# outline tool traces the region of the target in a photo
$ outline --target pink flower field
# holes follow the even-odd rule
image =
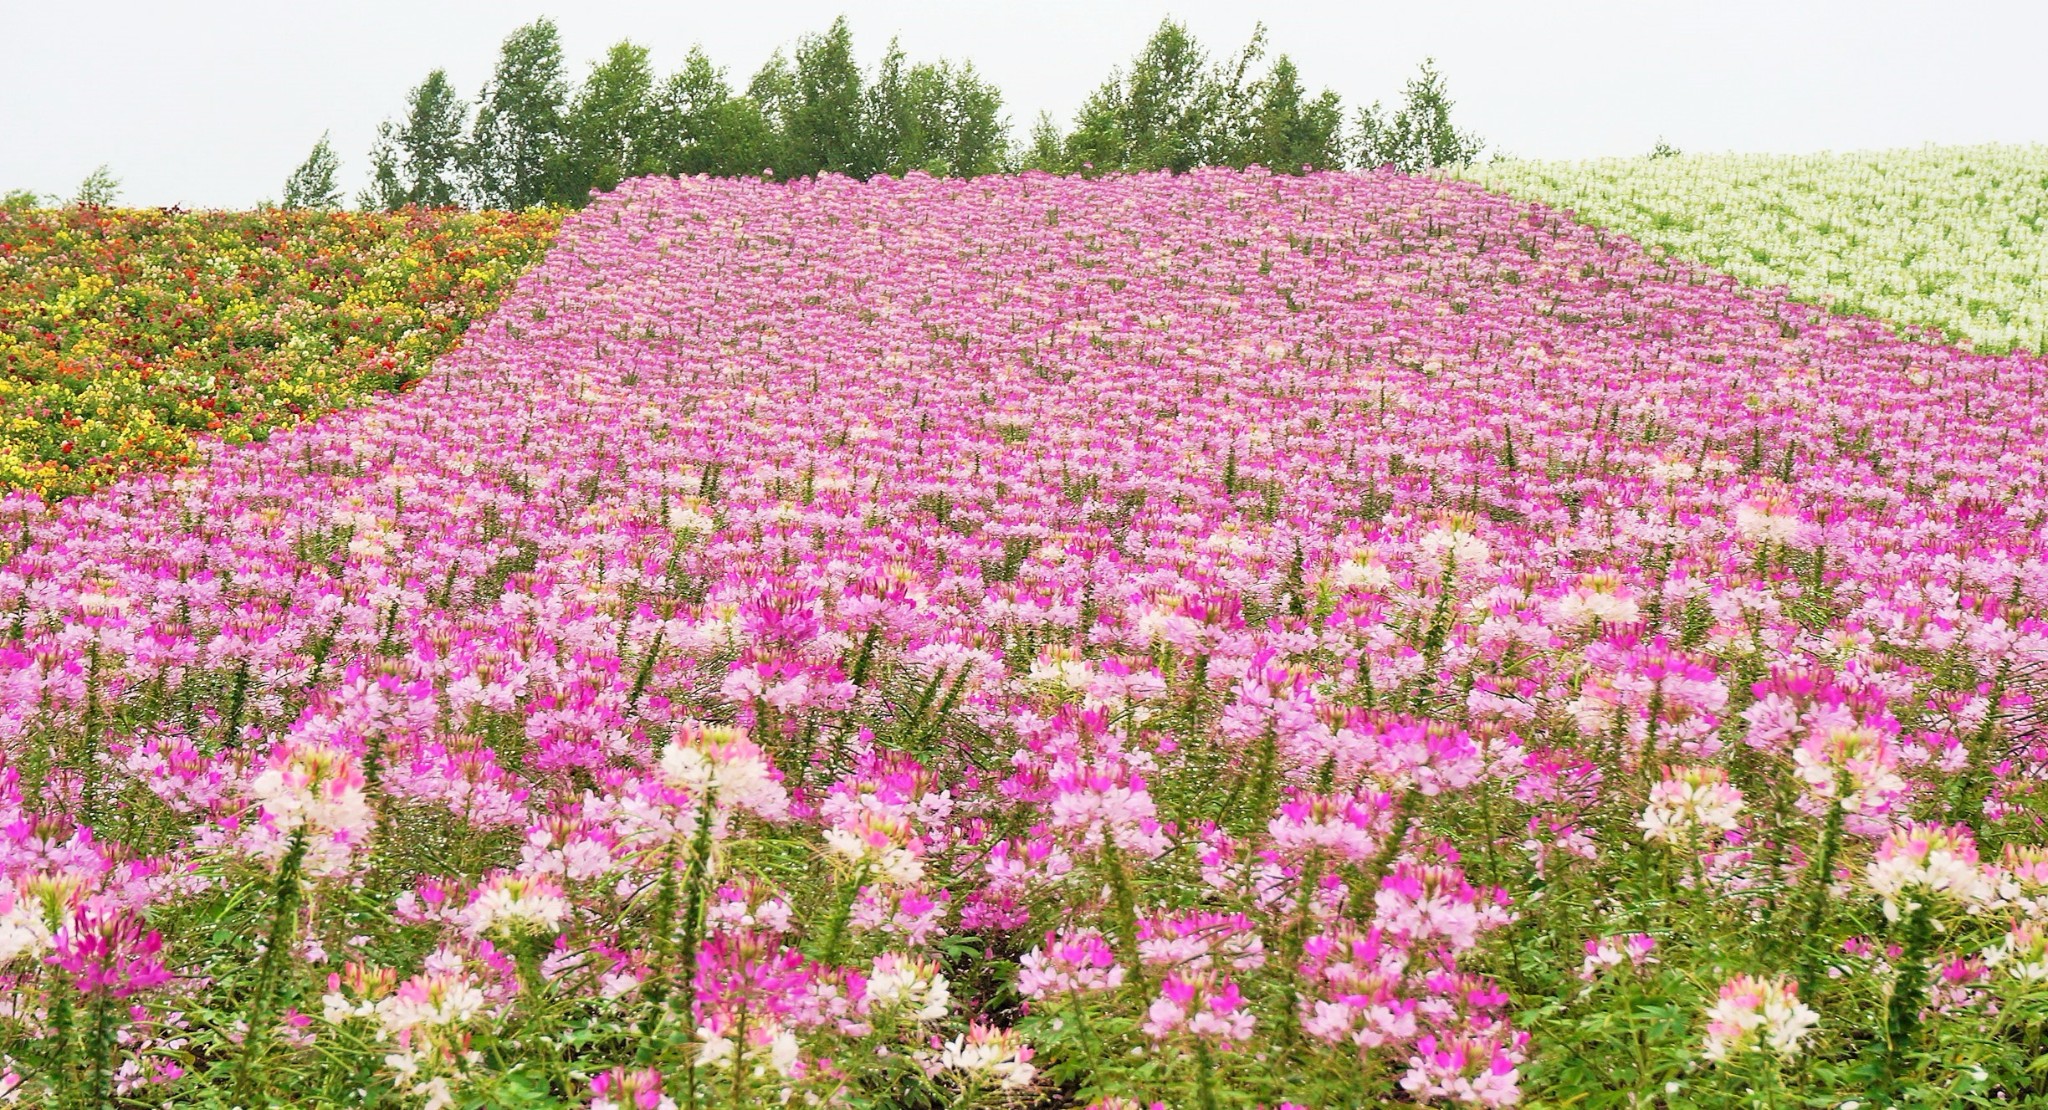
[[[19,491],[0,501],[0,1088],[23,1106],[811,1107],[2022,1106],[2048,1103],[2048,811],[2048,559],[2048,362],[1900,340],[1886,323],[1829,315],[1470,185],[1376,173],[1277,177],[1256,170],[1120,177],[632,182],[565,221],[553,251],[414,391],[51,506]]]

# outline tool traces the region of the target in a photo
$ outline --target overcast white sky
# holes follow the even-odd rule
[[[985,0],[631,3],[620,0],[401,0],[41,3],[0,0],[0,187],[68,194],[96,164],[110,163],[129,203],[238,207],[281,194],[283,181],[324,130],[331,130],[351,194],[362,181],[376,123],[402,109],[405,90],[442,65],[466,97],[477,92],[507,31],[542,14],[558,21],[575,74],[620,37],[647,45],[664,72],[700,42],[740,86],[770,52],[846,13],[865,64],[896,34],[911,57],[969,58],[1004,90],[1013,128],[1021,135],[1042,108],[1066,123],[1085,95],[1168,14],[1185,21],[1213,53],[1236,49],[1263,18],[1274,50],[1292,54],[1309,83],[1335,88],[1349,105],[1394,97],[1421,57],[1433,53],[1449,79],[1460,119],[1500,150],[1524,156],[1571,157],[1644,153],[1660,135],[1685,150],[1812,151],[1991,141],[2048,141],[2048,3],[2043,0],[1708,0],[1672,4],[1663,0],[1330,0],[998,3]]]

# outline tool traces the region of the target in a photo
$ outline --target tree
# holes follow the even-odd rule
[[[435,69],[408,97],[408,117],[400,139],[409,180],[409,201],[424,207],[445,207],[455,203],[459,194],[464,127],[469,110],[441,69]]]
[[[647,125],[649,149],[662,172],[679,175],[753,176],[773,166],[779,157],[779,137],[761,103],[749,95],[735,95],[722,72],[699,47],[692,47],[681,69],[667,80],[658,94]]]
[[[1124,167],[1135,170],[1169,169],[1183,172],[1203,163],[1208,127],[1215,115],[1217,86],[1209,80],[1205,55],[1185,26],[1169,19],[1163,22],[1133,62],[1118,114],[1125,150]]]
[[[593,188],[609,191],[625,178],[660,170],[660,140],[652,123],[656,111],[654,79],[646,48],[621,40],[596,65],[576,95],[567,120],[568,163],[562,180],[569,199],[578,204]]]
[[[1168,19],[1161,24],[1126,71],[1114,71],[1082,107],[1062,150],[1063,169],[1089,172],[1168,170],[1180,172],[1204,165],[1244,165],[1256,162],[1294,173],[1304,164],[1336,167],[1342,160],[1335,135],[1342,130],[1336,97],[1327,91],[1312,102],[1306,98],[1292,62],[1282,56],[1267,76],[1253,80],[1253,70],[1265,55],[1265,28],[1259,25],[1243,49],[1214,65],[1185,27]],[[1051,162],[1040,154],[1039,165]]]
[[[851,34],[843,15],[824,34],[807,36],[799,42],[783,120],[789,163],[785,176],[802,176],[827,172],[866,176],[870,169],[862,163],[863,123],[862,77],[853,57]]]
[[[799,103],[795,74],[786,57],[777,49],[750,80],[746,97],[760,107],[771,137],[771,158],[760,168],[773,170],[784,177],[799,176],[790,169],[796,158],[791,149],[789,126]]]
[[[1077,113],[1075,129],[1066,136],[1063,166],[1064,171],[1092,175],[1126,169],[1130,163],[1129,143],[1123,117],[1124,81],[1120,71],[1113,70],[1110,76],[1083,104]]]
[[[403,178],[401,157],[397,145],[397,129],[388,119],[379,125],[376,142],[370,153],[371,181],[357,196],[358,207],[365,211],[392,211],[409,203],[408,188]]]
[[[70,203],[82,207],[108,207],[114,204],[119,196],[121,181],[113,176],[108,166],[103,164],[93,170],[80,184]]]
[[[340,208],[343,194],[335,180],[341,164],[331,147],[329,135],[324,132],[304,162],[289,176],[284,189],[283,207],[291,209],[315,209],[328,210]]]
[[[1197,90],[1195,110],[1199,118],[1191,128],[1197,165],[1227,165],[1239,168],[1259,161],[1260,111],[1264,82],[1252,79],[1252,69],[1264,55],[1266,34],[1263,24],[1258,24],[1250,39],[1233,60],[1218,63],[1203,76]]]
[[[1390,165],[1406,174],[1436,167],[1469,163],[1483,150],[1483,143],[1475,134],[1455,130],[1449,115],[1453,104],[1432,57],[1423,61],[1418,75],[1407,83],[1403,105],[1390,119],[1378,102],[1358,113],[1357,163],[1367,168]]]
[[[505,39],[494,72],[482,95],[467,151],[467,192],[480,205],[516,209],[567,199],[560,180],[565,142],[564,114],[568,91],[558,33],[553,21],[542,19],[518,29]]]
[[[929,139],[925,132],[927,105],[918,102],[935,99],[929,86],[929,73],[906,72],[906,59],[898,41],[892,39],[865,91],[858,162],[871,173],[903,174],[906,169],[925,164]]]
[[[1050,113],[1041,111],[1026,143],[1017,160],[1017,168],[1021,170],[1037,170],[1055,173],[1069,172],[1070,168],[1066,160],[1065,143],[1057,125]]]
[[[999,172],[1003,169],[1008,146],[1009,123],[1002,111],[1001,91],[976,71],[971,62],[964,62],[956,68],[941,62],[941,72],[951,79],[945,82],[946,164],[947,171],[956,176],[970,177]]]
[[[18,212],[36,208],[41,204],[41,195],[34,190],[12,189],[0,195],[0,211]]]
[[[1001,116],[1001,94],[967,63],[957,67],[946,61],[905,66],[901,48],[893,39],[867,90],[860,168],[865,172],[900,175],[916,168],[940,176],[973,176],[1001,169],[1007,127]]]
[[[1340,169],[1344,164],[1341,104],[1336,94],[1326,89],[1313,100],[1308,99],[1293,62],[1282,54],[1254,89],[1253,119],[1247,141],[1234,165],[1259,164],[1277,172],[1298,173],[1307,167],[1318,170]]]
[[[463,198],[466,156],[464,130],[470,110],[449,81],[444,70],[437,68],[407,94],[407,112],[403,122],[386,121],[379,126],[378,139],[371,153],[371,184],[357,199],[363,208],[390,210],[405,206],[444,207],[459,204]]]

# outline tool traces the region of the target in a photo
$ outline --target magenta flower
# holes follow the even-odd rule
[[[1142,1027],[1154,1039],[1165,1040],[1181,1034],[1225,1048],[1251,1038],[1255,1017],[1247,1010],[1237,984],[1232,980],[1204,972],[1168,975],[1147,1011],[1147,1018]]]
[[[102,994],[120,1000],[167,984],[174,978],[157,956],[163,944],[160,932],[145,929],[140,917],[130,911],[100,909],[89,905],[73,914],[67,923],[55,931],[45,963],[63,972],[82,994]]]

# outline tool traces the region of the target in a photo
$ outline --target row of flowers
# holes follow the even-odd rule
[[[1488,186],[1571,210],[1575,215],[1754,283],[1782,287],[1845,312],[1874,315],[1986,349],[2048,351],[2048,231],[2039,199],[2048,179],[2048,145],[1928,148],[1870,153],[1769,156],[1745,154],[1606,159],[1577,163],[1498,160],[1459,171]]]
[[[1382,174],[1275,177],[1256,171],[1077,179],[632,183],[565,221],[550,256],[414,390],[55,505],[21,492],[0,502],[0,1083],[23,1103],[747,1106],[1361,1107],[1383,1105],[2030,1105],[2048,1096],[2035,1059],[2048,1006],[2048,751],[2037,725],[2048,665],[2048,458],[2034,429],[2048,363],[1925,345],[1642,253],[1552,212],[1460,184]]]
[[[275,210],[241,213],[75,208],[0,211],[0,488],[26,487],[59,497],[79,492],[133,469],[177,466],[194,459],[201,436],[234,444],[418,379],[546,248],[558,219],[554,214],[433,211],[365,214]]]

